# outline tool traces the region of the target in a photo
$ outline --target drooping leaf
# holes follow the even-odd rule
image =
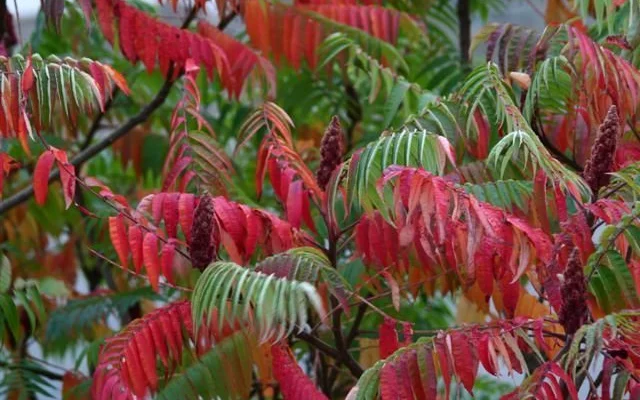
[[[352,289],[349,284],[335,269],[331,267],[331,263],[324,253],[315,248],[309,247],[292,248],[284,253],[277,254],[267,258],[256,264],[255,270],[268,275],[273,275],[280,278],[286,278],[290,280],[303,281],[314,284],[319,281],[323,282],[327,284],[331,293],[338,299],[343,307],[348,310],[348,298]]]
[[[192,296],[193,320],[194,325],[198,330],[201,325],[200,318],[205,315],[207,323],[212,309],[217,308],[221,310],[220,321],[252,323],[262,342],[269,340],[276,341],[296,330],[300,331],[309,330],[307,308],[311,305],[323,320],[326,316],[324,307],[315,287],[308,283],[274,276],[244,268],[230,262],[217,262],[210,265],[198,279]],[[226,309],[227,301],[231,301],[230,311]]]
[[[326,400],[327,398],[313,383],[307,375],[302,370],[296,361],[287,345],[276,344],[271,347],[274,376],[281,388],[284,400],[304,398],[311,400]]]
[[[55,160],[54,152],[47,150],[39,158],[35,168],[33,178],[34,196],[36,201],[40,206],[45,204],[48,192],[48,179]]]

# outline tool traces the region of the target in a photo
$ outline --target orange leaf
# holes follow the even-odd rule
[[[127,268],[128,262],[127,264],[128,259],[129,249],[127,236],[122,214],[117,215],[119,216],[113,217],[109,217],[109,230],[111,241],[115,248],[121,263],[124,268]]]
[[[46,201],[48,190],[48,180],[55,158],[54,154],[51,150],[47,150],[39,157],[34,170],[33,180],[34,196],[37,204],[44,205]]]
[[[158,239],[154,232],[147,232],[144,237],[143,246],[143,257],[144,263],[151,286],[155,291],[159,291],[159,282],[160,262],[158,254]]]

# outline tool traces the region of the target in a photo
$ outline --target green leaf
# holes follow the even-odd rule
[[[592,276],[589,282],[589,287],[603,311],[607,313],[618,311],[628,308],[636,308],[640,306],[640,299],[637,292],[632,274],[622,256],[617,250],[607,250],[603,252],[599,251],[591,255],[584,273],[588,276]],[[595,268],[595,273],[590,272]]]
[[[352,202],[359,201],[365,209],[374,209],[385,210],[384,204],[376,188],[376,184],[385,169],[392,165],[420,167],[436,175],[444,175],[448,163],[455,167],[455,161],[452,154],[453,150],[445,138],[438,135],[430,134],[424,131],[411,131],[404,130],[384,137],[366,146],[357,160],[352,158],[348,180],[349,196]]]
[[[508,180],[498,180],[493,182],[489,182],[478,184],[466,183],[462,186],[467,192],[475,196],[478,200],[486,202],[513,212],[515,208],[525,211],[533,193],[533,185],[531,181]]]
[[[240,399],[248,398],[252,383],[252,355],[250,349],[254,346],[246,333],[239,331],[219,341],[209,352],[196,359],[180,374],[176,374],[157,395],[157,399],[196,399],[203,398]]]
[[[0,309],[2,312],[0,320],[3,324],[8,326],[13,336],[16,340],[20,337],[20,333],[18,312],[15,304],[10,296],[6,294],[2,294],[0,297]]]
[[[319,281],[327,283],[329,291],[335,297],[345,306],[347,306],[347,301],[352,289],[349,283],[332,267],[330,262],[325,253],[318,249],[311,247],[300,247],[266,258],[255,266],[256,271],[266,274],[274,274],[279,277],[285,277],[289,280],[293,280],[315,284]],[[242,277],[239,283],[240,287],[243,282]]]
[[[382,125],[385,128],[389,126],[394,118],[401,104],[404,99],[406,94],[410,87],[410,84],[407,82],[402,80],[395,83],[389,97],[386,102],[384,108],[384,119]]]
[[[11,266],[8,258],[4,255],[0,255],[0,294],[4,294],[9,290],[11,286],[12,274]]]
[[[239,322],[247,324],[253,321],[253,327],[259,335],[261,341],[276,341],[289,334],[297,326],[299,330],[309,330],[306,308],[312,306],[323,320],[326,314],[320,297],[314,286],[308,283],[252,271],[230,262],[217,262],[209,266],[198,279],[192,295],[192,315],[194,327],[199,329],[204,315],[209,321],[214,310],[218,310],[220,319],[225,320],[232,324]],[[249,312],[253,310],[254,318],[250,318]],[[277,300],[283,300],[286,304],[278,304]]]
[[[634,225],[630,225],[625,229],[624,234],[631,247],[636,254],[636,255],[640,255],[640,227]]]

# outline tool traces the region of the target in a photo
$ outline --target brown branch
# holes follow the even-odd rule
[[[175,81],[167,79],[155,98],[136,115],[129,120],[119,128],[113,131],[99,142],[92,145],[77,154],[71,159],[70,164],[76,167],[90,159],[98,154],[103,150],[110,146],[118,139],[124,136],[137,126],[148,119],[154,111],[162,105],[166,99]],[[30,185],[0,203],[0,215],[28,200],[34,193],[33,186]],[[50,174],[48,181],[49,183],[58,178],[60,174],[58,169]],[[170,67],[169,75],[172,72]]]
[[[457,11],[459,31],[460,60],[464,70],[469,70],[470,64],[470,55],[469,55],[471,39],[471,28],[470,7],[469,0],[458,0],[457,7]]]
[[[534,131],[539,138],[542,143],[558,160],[574,169],[576,171],[580,173],[584,170],[574,159],[570,158],[563,153],[552,144],[548,139],[544,131],[543,125],[539,115],[537,109],[536,109],[533,122],[532,127]]]
[[[335,359],[340,359],[341,357],[337,350],[325,342],[321,340],[315,336],[305,332],[301,332],[296,335],[297,337],[328,356]]]
[[[95,156],[131,131],[135,127],[144,122],[162,105],[168,96],[175,82],[172,78],[167,78],[162,87],[153,100],[138,113],[119,128],[113,131],[100,141],[87,147],[72,158],[70,164],[77,167]],[[26,201],[33,196],[34,192],[33,187],[30,186],[18,192],[0,203],[0,216],[4,213]],[[237,13],[232,13],[221,20],[218,27],[223,30],[235,17]],[[195,17],[197,11],[193,8],[182,26],[187,26]],[[60,173],[56,170],[50,174],[48,181],[49,183],[58,178]],[[173,66],[170,66],[167,76],[173,76]],[[94,124],[96,130],[100,123]],[[97,119],[102,117],[98,116]]]
[[[361,303],[358,308],[356,316],[351,329],[346,339],[346,346],[349,348],[355,338],[360,332],[359,327],[365,315],[367,308],[368,307],[366,303]]]

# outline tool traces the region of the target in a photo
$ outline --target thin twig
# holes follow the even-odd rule
[[[101,259],[106,262],[120,269],[129,274],[141,279],[148,281],[149,279],[147,276],[140,274],[113,261],[108,258],[100,253],[88,247],[90,253]],[[192,292],[193,290],[189,288],[177,285],[172,284],[167,282],[159,282],[159,285],[167,287],[186,292]]]
[[[297,337],[328,356],[335,359],[340,359],[340,355],[337,350],[325,342],[321,340],[315,336],[310,334],[306,332],[301,332],[296,335]]]

